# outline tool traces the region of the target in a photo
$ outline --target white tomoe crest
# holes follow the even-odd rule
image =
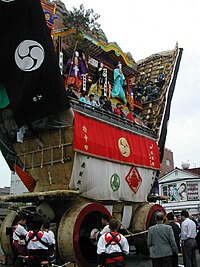
[[[25,40],[19,44],[15,51],[15,61],[17,65],[21,70],[26,71],[33,71],[39,68],[42,63],[44,60],[45,53],[43,47],[37,41],[29,40]]]

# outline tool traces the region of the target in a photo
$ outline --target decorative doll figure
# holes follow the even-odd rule
[[[77,51],[75,51],[74,63],[73,61],[72,65],[73,63],[74,76],[77,77],[79,72],[78,64],[79,58],[79,52]]]
[[[88,70],[87,66],[84,52],[81,50],[77,52],[79,53],[78,63],[78,66],[80,74],[83,75],[87,73],[88,71]]]
[[[79,52],[77,49],[74,53],[73,57],[69,59],[66,65],[66,69],[65,72],[68,76],[66,78],[65,82],[65,86],[70,85],[68,84],[73,84],[75,89],[79,91],[81,90],[83,84],[82,77],[87,71],[85,62],[83,59],[82,54],[83,53],[79,53]],[[81,57],[80,56],[80,55],[81,54]],[[81,60],[81,64],[80,62]]]
[[[73,77],[80,77],[78,78],[82,77],[80,75],[78,64],[79,58],[79,52],[77,51],[75,51],[74,56],[74,58],[70,58],[67,62],[66,67],[66,74],[67,72],[68,76]]]
[[[93,77],[91,86],[89,92],[94,94],[100,97],[102,94],[103,86],[105,81],[105,77],[103,75],[103,66],[104,68],[103,62],[100,62],[98,65],[98,67],[95,72]]]
[[[122,99],[125,104],[127,103],[126,97],[125,94],[123,87],[125,80],[124,74],[123,74],[122,70],[122,66],[121,62],[118,62],[118,64],[116,68],[114,70],[114,83],[113,87],[111,91],[111,95],[113,99],[114,98],[118,96]]]

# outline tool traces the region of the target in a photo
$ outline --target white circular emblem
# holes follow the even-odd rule
[[[129,157],[130,153],[130,149],[129,145],[127,141],[124,137],[120,137],[122,138],[119,138],[118,142],[118,146],[121,153],[124,157]]]
[[[5,3],[10,2],[14,2],[16,0],[0,0],[3,2],[7,2]]]
[[[15,60],[17,65],[21,70],[26,71],[33,71],[39,68],[42,63],[44,59],[44,50],[42,46],[37,42],[32,40],[25,40],[19,44],[15,52]]]

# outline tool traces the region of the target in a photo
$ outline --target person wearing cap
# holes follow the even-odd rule
[[[166,216],[166,223],[171,226],[173,231],[176,243],[178,250],[178,252],[181,252],[180,245],[180,235],[181,231],[180,227],[176,224],[174,220],[174,216],[173,212],[169,212]],[[173,253],[172,262],[172,266],[174,267],[178,267],[178,253]]]
[[[156,225],[153,226],[149,228],[147,242],[149,248],[150,254],[150,256],[152,260],[152,266],[155,267],[172,267],[172,257],[173,253],[178,253],[178,251],[175,240],[172,228],[171,226],[163,224],[164,217],[164,213],[160,212],[159,211],[156,215]]]
[[[187,267],[197,267],[196,251],[197,245],[195,238],[196,236],[196,226],[194,222],[189,218],[189,212],[186,210],[182,210],[181,213],[181,218],[182,222],[181,227],[181,237],[183,254],[183,258],[184,266]]]

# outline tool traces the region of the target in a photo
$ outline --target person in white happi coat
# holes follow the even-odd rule
[[[118,221],[114,219],[110,219],[109,224],[110,232],[107,232],[101,236],[100,237],[97,245],[98,263],[98,267],[104,266],[109,267],[123,267],[125,263],[124,261],[125,255],[129,254],[129,245],[127,239],[121,234],[117,232],[119,227]]]

